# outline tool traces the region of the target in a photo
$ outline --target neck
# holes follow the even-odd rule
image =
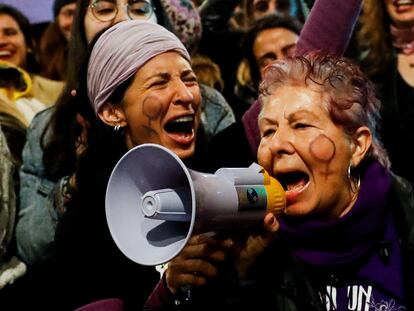
[[[392,41],[393,46],[398,49],[401,53],[408,55],[414,54],[414,26],[406,27],[406,28],[394,26],[395,25],[390,25],[390,30]]]
[[[344,207],[339,215],[339,219],[340,218],[344,216],[351,210],[355,203],[357,199],[359,190],[359,185],[356,192],[351,191],[350,196],[350,200],[348,204]]]

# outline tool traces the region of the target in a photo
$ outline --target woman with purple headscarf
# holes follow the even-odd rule
[[[126,310],[140,308],[157,279],[156,271],[151,267],[144,267],[131,262],[119,252],[111,237],[106,223],[104,202],[106,187],[110,174],[116,163],[127,150],[143,143],[155,143],[167,147],[183,159],[191,158],[195,152],[196,134],[199,124],[201,95],[196,77],[191,68],[189,55],[185,47],[176,36],[159,25],[141,21],[124,21],[106,30],[94,43],[87,64],[81,74],[81,80],[76,96],[78,110],[84,121],[84,128],[76,171],[72,181],[77,189],[71,193],[71,199],[58,224],[55,240],[56,254],[55,258],[58,280],[61,287],[57,306],[59,310],[73,309],[94,300],[114,297],[123,299]]]

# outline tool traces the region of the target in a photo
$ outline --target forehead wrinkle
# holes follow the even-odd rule
[[[290,122],[296,118],[300,117],[301,114],[309,115],[316,119],[319,119],[319,116],[316,114],[308,110],[304,109],[299,109],[301,110],[294,111],[288,114],[287,117],[285,114],[285,118],[289,120]],[[286,110],[285,113],[286,115]]]

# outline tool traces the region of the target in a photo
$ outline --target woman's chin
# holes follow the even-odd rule
[[[284,214],[288,216],[295,217],[301,217],[306,215],[309,214],[309,210],[308,209],[304,204],[299,204],[301,203],[297,202],[296,203],[289,205],[284,209]]]
[[[178,146],[173,147],[165,146],[177,155],[180,159],[184,160],[193,156],[194,152],[194,142],[186,147],[182,146],[176,147]]]

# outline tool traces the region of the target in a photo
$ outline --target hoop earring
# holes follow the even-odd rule
[[[350,164],[348,168],[348,179],[350,184],[350,188],[353,193],[357,193],[359,192],[361,180],[359,174],[358,175],[356,179],[357,179],[356,185],[356,189],[354,189],[352,185],[353,185],[353,179],[355,179],[355,177],[353,177],[351,171],[354,168],[351,161]]]

